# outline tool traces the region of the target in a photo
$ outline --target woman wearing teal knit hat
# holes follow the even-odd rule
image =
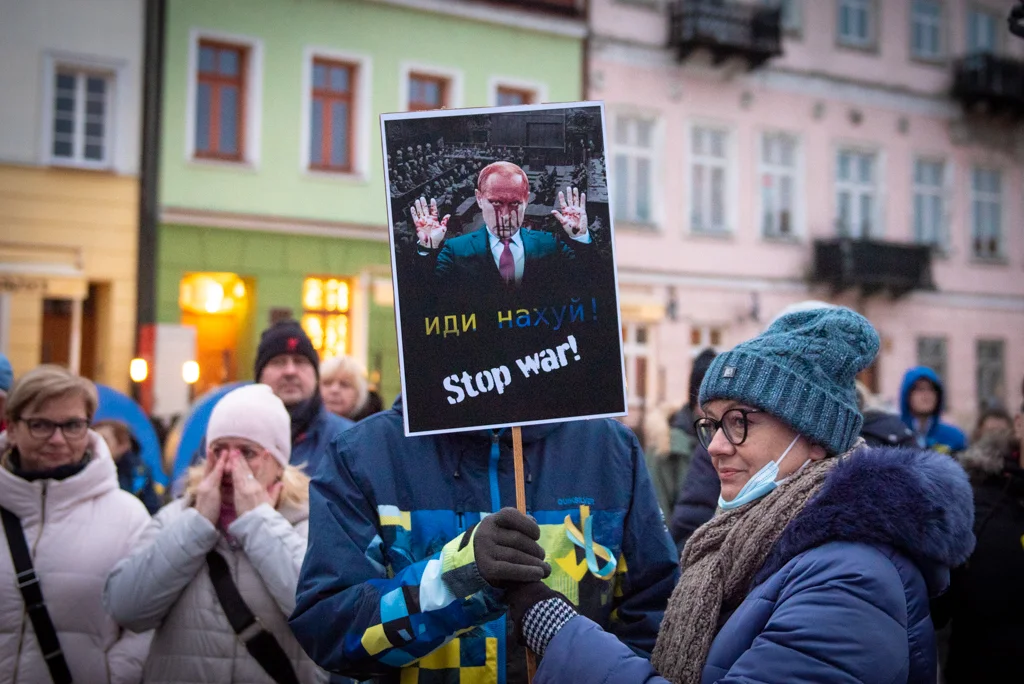
[[[878,334],[864,317],[843,307],[800,310],[779,317],[764,333],[715,358],[701,386],[700,402],[705,414],[695,425],[699,439],[708,450],[722,485],[717,514],[690,538],[681,556],[682,577],[670,599],[651,660],[638,655],[573,610],[565,598],[537,582],[509,590],[510,613],[526,643],[542,657],[535,682],[670,682],[678,684],[755,681],[770,684],[853,682],[936,682],[935,639],[929,612],[929,599],[947,589],[950,568],[963,563],[974,546],[972,493],[965,474],[952,459],[921,450],[865,447],[858,435],[862,422],[855,389],[855,376],[873,361],[879,346]]]

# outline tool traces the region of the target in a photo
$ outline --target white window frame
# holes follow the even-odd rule
[[[611,141],[611,154],[606,160],[606,173],[609,177],[608,193],[611,198],[615,219],[624,223],[642,226],[656,226],[660,224],[661,195],[659,191],[661,174],[661,118],[657,115],[649,112],[631,111],[621,111],[616,113],[612,120]],[[646,148],[637,145],[618,143],[616,132],[619,121],[624,119],[633,121],[644,120],[651,122],[651,134],[650,147]],[[649,197],[650,216],[646,220],[638,218],[634,211],[636,204],[636,162],[637,158],[645,158],[650,162]],[[629,169],[626,184],[627,207],[625,211],[617,205],[618,179],[615,174],[616,159],[621,155],[626,156]]]
[[[971,165],[969,180],[968,221],[970,246],[969,253],[973,259],[984,261],[1000,261],[1006,258],[1007,248],[1006,204],[1007,196],[1007,174],[1002,167],[980,164]],[[979,254],[975,249],[975,237],[979,228],[975,223],[975,202],[997,203],[998,209],[999,235],[998,249],[995,254]],[[999,193],[980,192],[975,189],[974,176],[977,171],[985,171],[999,173],[1000,188]]]
[[[772,129],[762,131],[757,137],[757,147],[758,171],[754,186],[758,188],[757,197],[757,212],[758,234],[764,239],[776,241],[799,241],[804,234],[804,179],[803,142],[801,136],[790,131]],[[764,149],[766,138],[776,136],[787,136],[794,142],[793,165],[789,171],[793,180],[793,193],[790,222],[790,231],[788,235],[774,234],[770,235],[765,232],[764,219],[765,205],[764,207],[763,181],[766,173],[778,177],[786,171],[785,167],[768,164],[764,157]]]
[[[1005,18],[1001,16],[998,10],[991,6],[979,3],[969,3],[966,9],[965,24],[965,51],[969,53],[978,52],[971,47],[971,15],[976,13],[987,15],[994,19],[995,27],[994,43],[991,50],[994,54],[1000,52],[1003,44],[1002,37],[1002,32],[1006,30],[1005,25]]]
[[[686,128],[685,148],[687,153],[683,156],[686,160],[685,187],[686,208],[685,227],[688,234],[695,236],[730,237],[735,233],[737,199],[735,195],[737,188],[735,155],[736,135],[735,127],[721,122],[697,120],[691,122]],[[724,209],[723,213],[725,224],[720,230],[695,229],[693,225],[694,197],[693,188],[695,166],[708,160],[713,161],[716,165],[720,163],[713,157],[697,156],[693,150],[693,135],[699,129],[709,130],[723,133],[725,137],[724,151],[725,187],[723,191]],[[711,192],[709,183],[707,193]]]
[[[952,174],[950,161],[940,156],[923,154],[913,156],[911,168],[911,194],[910,233],[915,244],[928,244],[941,251],[948,249],[949,241],[950,211],[951,179]],[[919,194],[929,197],[938,197],[940,204],[938,223],[934,241],[923,240],[917,232],[917,198]],[[920,185],[916,179],[918,163],[937,164],[941,166],[940,182],[937,186]]]
[[[401,63],[400,67],[399,90],[399,100],[400,111],[409,111],[409,86],[411,74],[420,74],[447,79],[449,83],[449,87],[447,91],[447,109],[454,109],[463,107],[463,85],[464,77],[461,69],[417,62],[406,61]]]
[[[922,52],[915,47],[914,40],[915,28],[921,20],[930,25],[934,22],[931,17],[926,18],[922,17],[915,12],[915,5],[920,0],[911,0],[909,11],[910,17],[908,38],[911,58],[928,61],[939,61],[944,58],[946,50],[945,30],[946,18],[946,9],[944,0],[925,0],[935,4],[939,10],[938,18],[934,20],[935,25],[929,27],[935,30],[938,42],[935,51],[930,53]]]
[[[315,46],[305,46],[303,54],[302,75],[300,149],[300,172],[309,176],[354,181],[365,183],[369,180],[370,148],[372,117],[372,58],[365,54]],[[348,63],[356,67],[355,106],[350,114],[354,119],[352,148],[353,170],[349,172],[310,169],[311,116],[312,108],[312,77],[314,60],[319,58]]]
[[[625,329],[622,348],[624,361],[626,369],[627,401],[630,409],[647,405],[647,399],[652,393],[652,381],[656,376],[654,365],[655,356],[653,346],[653,340],[655,329],[655,324],[647,321],[624,321],[621,326]],[[636,379],[636,361],[639,357],[646,359],[646,375],[644,385],[647,392],[644,396],[637,394],[637,388],[639,384]],[[637,331],[641,326],[647,329],[647,340],[644,344],[636,341]]]
[[[836,0],[836,23],[835,28],[838,45],[862,49],[874,49],[878,44],[879,8],[876,0]],[[840,20],[842,9],[847,4],[863,6],[867,14],[867,36],[863,38],[842,33]]]
[[[885,161],[882,151],[876,148],[857,144],[841,144],[834,149],[833,204],[833,216],[836,233],[840,236],[850,237],[856,239],[877,239],[884,236],[884,195],[885,179],[884,175]],[[874,158],[874,181],[871,188],[860,183],[840,180],[840,155],[845,152],[862,156],[867,155]],[[839,193],[844,190],[852,192],[855,200],[852,205],[855,209],[853,215],[859,219],[857,228],[844,235],[841,231],[839,208]],[[860,216],[860,198],[865,195],[867,188],[871,190],[873,201],[873,214],[871,218],[871,231],[866,235],[862,234],[863,220]]]
[[[690,354],[691,358],[695,358],[706,349],[710,348],[717,354],[725,350],[725,334],[726,326],[723,324],[698,324],[694,323],[691,327],[690,350]],[[697,331],[700,338],[700,343],[695,345],[692,343],[692,331]],[[712,332],[717,332],[719,337],[719,342],[717,345],[712,343]]]
[[[532,104],[542,104],[547,102],[548,96],[548,86],[544,82],[521,79],[513,77],[499,76],[490,76],[488,83],[488,106],[497,106],[498,92],[500,88],[508,88],[518,90],[527,90],[532,92],[533,96],[533,100]]]
[[[115,170],[121,172],[130,171],[119,159],[122,143],[118,131],[121,123],[125,118],[127,62],[120,60],[114,60],[83,55],[58,52],[48,52],[43,55],[43,81],[41,90],[42,104],[42,122],[39,140],[39,157],[43,164],[97,170]],[[53,142],[55,79],[57,71],[63,69],[102,76],[107,79],[107,98],[104,126],[104,159],[99,162],[85,159],[79,154],[72,158],[54,156],[53,151]],[[76,114],[76,128],[84,124],[84,120]],[[76,108],[84,105],[82,98],[76,96]],[[80,134],[76,132],[76,140]]]
[[[259,168],[261,155],[261,135],[263,80],[263,41],[255,37],[196,28],[191,28],[189,34],[187,84],[185,122],[185,160],[190,163],[213,166]],[[236,161],[200,158],[196,156],[195,144],[199,45],[202,39],[236,45],[246,48],[244,108],[245,125],[242,161]]]

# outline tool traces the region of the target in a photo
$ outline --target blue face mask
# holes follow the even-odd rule
[[[775,489],[780,484],[776,481],[779,471],[779,466],[795,445],[800,438],[798,434],[777,461],[771,461],[764,466],[747,481],[733,500],[727,501],[720,495],[718,501],[719,507],[725,510],[730,510],[756,500],[766,495]]]

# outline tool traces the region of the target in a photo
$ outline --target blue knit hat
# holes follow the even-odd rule
[[[861,315],[845,307],[835,307],[799,311],[782,316],[760,335],[716,357],[709,368],[702,384],[699,399],[702,406],[715,399],[728,399],[745,403],[778,417],[801,434],[835,454],[843,453],[851,447],[859,434],[863,421],[858,405],[854,377],[872,362],[879,350],[879,337],[872,325]]]
[[[0,354],[0,391],[6,392],[10,390],[14,380],[12,367],[9,361],[5,355]]]

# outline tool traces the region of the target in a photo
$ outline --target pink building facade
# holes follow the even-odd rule
[[[612,187],[632,423],[638,423],[654,408],[685,403],[691,360],[705,345],[725,349],[760,332],[785,305],[811,298],[849,305],[868,316],[883,337],[874,371],[865,378],[884,400],[896,404],[904,370],[920,363],[935,367],[946,382],[947,418],[969,430],[982,405],[999,404],[1014,410],[1020,405],[1024,355],[1024,133],[1014,117],[1024,114],[1024,103],[1013,98],[964,107],[969,95],[953,96],[955,75],[965,54],[992,52],[998,64],[1024,74],[1024,42],[1006,31],[1006,0],[786,0],[781,6],[782,53],[756,65],[743,50],[694,48],[669,21],[673,11],[706,12],[704,29],[728,42],[728,25],[714,11],[734,11],[737,3],[643,0],[592,0],[588,97],[606,102],[609,170]],[[924,244],[925,273],[905,287],[878,288],[854,278],[848,288],[829,285],[828,264],[815,255],[815,243],[845,236],[873,244],[858,273],[878,268],[903,246]]]

